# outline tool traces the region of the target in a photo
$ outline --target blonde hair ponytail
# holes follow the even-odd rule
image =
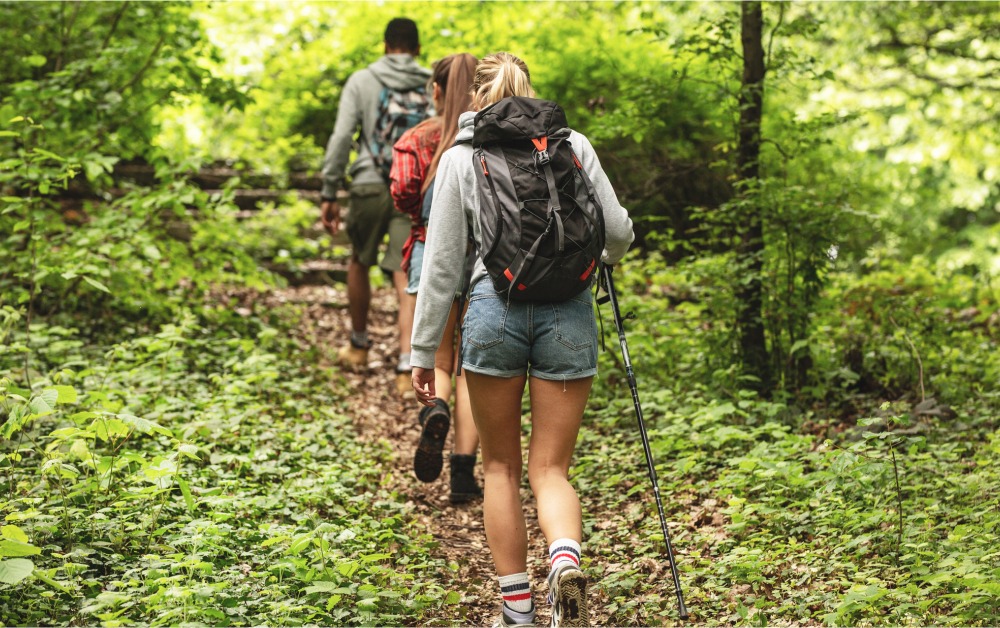
[[[530,82],[530,75],[526,64],[519,58],[507,52],[500,52],[485,56],[477,65],[473,85],[473,94],[472,105],[475,110],[481,110],[505,98],[513,96],[534,97],[535,93]]]

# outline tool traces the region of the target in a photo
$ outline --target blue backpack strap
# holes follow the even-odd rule
[[[422,201],[421,218],[421,222],[425,227],[428,223],[433,199],[434,181],[433,178],[424,194]]]
[[[381,110],[382,103],[381,102],[389,88],[381,78],[370,68],[366,68],[371,76],[378,82],[381,87],[375,103],[377,112]],[[372,152],[372,145],[373,139],[369,137],[364,137],[365,143],[369,150],[369,152]],[[362,135],[364,136],[364,126],[362,123]],[[376,124],[378,123],[378,119],[376,117]],[[372,131],[375,129],[371,129],[368,131]]]

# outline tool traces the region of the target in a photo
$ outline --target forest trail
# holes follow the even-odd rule
[[[420,433],[417,418],[419,407],[415,398],[400,399],[396,394],[394,368],[397,349],[395,319],[395,302],[389,288],[373,289],[369,328],[373,344],[369,357],[370,372],[364,374],[339,371],[335,377],[343,377],[350,392],[342,410],[351,417],[359,440],[375,443],[383,441],[391,446],[392,462],[384,477],[384,483],[410,505],[412,516],[438,544],[435,554],[457,569],[447,574],[449,580],[438,583],[447,590],[461,594],[459,604],[445,606],[425,619],[425,625],[491,625],[499,609],[497,585],[483,527],[481,502],[455,506],[448,502],[449,476],[447,458],[440,479],[427,485],[415,479],[412,469],[412,458]],[[302,307],[302,341],[321,348],[327,361],[347,337],[346,288],[339,283],[327,286],[301,286],[275,290],[267,299],[279,303],[293,303]],[[550,611],[545,601],[548,564],[545,559],[547,548],[538,526],[533,503],[525,484],[521,491],[526,503],[526,517],[529,533],[529,569],[538,608],[537,625],[547,625]],[[593,584],[590,591],[591,622],[596,625],[606,625],[606,593]],[[615,518],[613,513],[593,512],[600,504],[596,499],[594,504],[583,503],[586,516],[605,521]],[[477,466],[477,479],[482,484],[481,461]],[[450,451],[450,436],[444,452]]]

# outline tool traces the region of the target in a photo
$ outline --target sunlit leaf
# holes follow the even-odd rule
[[[103,292],[110,294],[111,292],[109,288],[99,281],[87,275],[83,275],[82,278],[84,281],[93,287]]]
[[[20,582],[31,575],[34,569],[34,565],[31,560],[17,558],[19,559],[0,560],[0,582],[7,584],[13,585]]]

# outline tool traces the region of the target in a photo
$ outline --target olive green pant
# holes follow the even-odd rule
[[[379,250],[387,233],[389,237],[388,247],[379,263],[380,268],[390,273],[401,271],[402,249],[409,235],[411,227],[411,220],[409,216],[395,210],[388,188],[384,184],[355,184],[350,191],[350,207],[346,220],[346,229],[353,248],[353,254],[363,266],[370,267],[377,263]]]

